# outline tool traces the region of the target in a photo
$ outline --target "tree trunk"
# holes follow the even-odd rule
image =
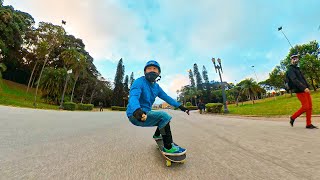
[[[48,57],[46,57],[46,58],[43,65],[39,76],[38,81],[36,88],[36,92],[34,98],[34,104],[33,104],[35,108],[36,106],[36,104],[37,94],[39,86],[43,71],[48,59]]]
[[[90,105],[92,102],[93,96],[97,85],[98,83],[97,81],[95,85],[95,86],[92,92],[89,103]]]
[[[30,86],[31,81],[33,77],[33,75],[35,71],[36,67],[38,63],[38,62],[37,60],[33,68],[31,75],[30,75],[27,89],[26,93],[28,93]],[[33,83],[32,82],[32,84],[33,84]]]
[[[93,89],[90,99],[89,104],[93,103],[92,102],[93,97],[95,89]]]
[[[79,76],[80,75],[76,74],[75,80],[72,91],[71,98],[71,102],[73,102],[73,97],[76,84],[79,77]]]
[[[81,99],[81,103],[83,103],[84,96],[86,92],[88,85],[87,83],[86,86]]]

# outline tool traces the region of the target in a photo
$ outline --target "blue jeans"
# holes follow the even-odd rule
[[[140,121],[134,118],[134,116],[129,117],[130,122],[135,125],[138,126],[145,127],[149,127],[158,126],[159,129],[161,129],[166,126],[165,125],[169,123],[172,117],[167,113],[162,111],[150,111],[147,113],[147,117],[146,121]]]

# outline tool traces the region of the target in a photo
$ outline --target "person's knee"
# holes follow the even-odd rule
[[[163,111],[160,111],[160,115],[161,119],[168,120],[166,119],[171,119],[172,117],[167,113]]]

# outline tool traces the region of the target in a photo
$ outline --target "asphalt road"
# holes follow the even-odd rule
[[[186,164],[174,164],[170,167],[166,167],[164,158],[160,154],[152,137],[155,128],[143,128],[132,125],[127,119],[124,112],[73,112],[38,110],[0,106],[0,179],[130,179],[209,179],[246,179],[286,179],[290,180],[299,179],[320,179],[320,130],[313,130],[305,129],[304,119],[300,119],[292,129],[287,121],[272,121],[260,119],[258,120],[225,116],[203,115],[193,112],[190,116],[180,111],[164,110],[173,116],[171,126],[174,142],[188,149]]]

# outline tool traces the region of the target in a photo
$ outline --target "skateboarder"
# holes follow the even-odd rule
[[[288,70],[287,74],[292,87],[293,92],[295,92],[297,96],[301,103],[302,107],[290,117],[290,122],[291,126],[293,126],[295,119],[301,115],[302,113],[306,112],[306,128],[309,129],[318,129],[317,127],[312,124],[311,123],[312,105],[312,101],[309,88],[308,89],[308,84],[305,78],[298,67],[299,59],[298,55],[293,55],[289,58],[291,58],[291,64]]]
[[[156,97],[158,97],[165,101],[172,106],[177,107],[189,115],[189,110],[185,107],[181,105],[173,99],[167,95],[157,83],[160,79],[161,68],[158,62],[154,60],[149,60],[146,64],[144,68],[144,76],[141,77],[135,80],[130,89],[129,97],[129,101],[126,112],[127,116],[132,124],[143,127],[148,127],[157,126],[156,130],[153,137],[155,140],[162,139],[164,146],[163,150],[164,154],[169,155],[180,155],[185,153],[187,150],[173,143],[172,135],[170,128],[170,121],[172,117],[167,113],[163,111],[152,111],[151,109]]]

